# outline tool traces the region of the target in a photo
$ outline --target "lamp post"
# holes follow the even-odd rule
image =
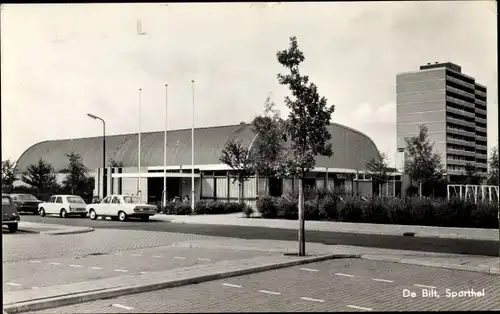
[[[106,179],[104,175],[105,174],[106,164],[106,152],[105,137],[106,139],[105,132],[105,120],[95,115],[88,113],[87,112],[87,116],[93,119],[95,119],[100,120],[103,124],[103,146],[102,150],[103,174],[103,180],[105,180]],[[99,196],[99,181],[98,179],[97,189],[97,193]],[[106,195],[106,192],[103,188],[103,199]]]
[[[167,204],[167,173],[166,169],[167,163],[167,138],[168,106],[168,86],[166,83],[165,88],[166,95],[165,112],[165,121],[164,142],[164,169],[163,188],[163,192],[162,205],[163,209],[165,209]]]
[[[192,213],[194,213],[195,203],[195,199],[194,201],[195,195],[194,174],[194,134],[195,116],[195,112],[194,91],[194,80],[192,80],[192,132],[191,133],[192,137],[192,174],[191,183],[192,187],[191,194],[191,209]]]
[[[142,200],[141,181],[141,143],[142,123],[142,88],[139,88],[139,123],[138,144],[138,173],[137,190],[137,194]]]

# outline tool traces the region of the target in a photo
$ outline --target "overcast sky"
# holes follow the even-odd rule
[[[236,124],[242,121],[249,122],[262,111],[266,97],[271,93],[284,117],[288,114],[283,99],[288,91],[277,83],[276,74],[282,70],[276,59],[276,50],[288,48],[289,36],[297,36],[299,45],[306,57],[302,70],[319,88],[319,93],[336,106],[333,121],[362,131],[373,139],[380,151],[389,153],[389,158],[394,159],[396,143],[396,73],[417,70],[419,66],[428,62],[453,62],[463,67],[462,71],[488,87],[488,147],[494,147],[498,141],[498,107],[497,38],[496,1],[444,2],[396,2],[268,3],[168,4],[68,4],[46,5],[3,5],[1,19],[2,159],[17,159],[30,145],[47,140],[99,136],[103,133],[100,122],[87,118],[86,113],[96,114],[107,120],[107,134],[133,133],[138,131],[138,87],[143,89],[143,132],[164,129],[165,84],[169,85],[169,113],[168,130],[191,127],[191,79],[195,80],[196,126],[210,126]],[[137,20],[146,35],[137,35]]]

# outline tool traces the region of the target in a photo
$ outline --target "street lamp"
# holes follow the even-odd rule
[[[103,180],[107,179],[104,177],[106,166],[106,154],[105,135],[105,121],[101,118],[95,115],[88,113],[87,112],[87,116],[93,119],[95,119],[100,120],[103,124],[103,146],[102,151],[103,157],[102,156],[103,167]],[[98,179],[97,189],[97,193],[99,196],[99,181]],[[103,199],[106,195],[106,192],[103,188]]]

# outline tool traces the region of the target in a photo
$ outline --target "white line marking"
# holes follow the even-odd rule
[[[275,292],[264,290],[259,290],[259,292],[265,293],[267,294],[278,295],[282,294],[279,292]]]
[[[114,269],[114,271],[119,272],[128,272],[128,270],[120,269]]]
[[[112,306],[126,310],[132,310],[135,308],[127,306],[119,304],[112,304]]]
[[[372,308],[368,308],[362,307],[351,305],[347,305],[347,307],[355,309],[363,310],[367,311],[371,311],[373,310]]]
[[[151,257],[155,258],[161,258],[164,256],[155,255]]]
[[[302,297],[299,299],[310,301],[317,302],[321,302],[321,303],[325,301],[321,299],[315,299],[306,297]]]
[[[317,272],[319,270],[315,269],[305,268],[300,268],[301,270],[313,272]]]
[[[354,275],[345,274],[341,273],[335,273],[335,275],[349,277],[354,277]]]
[[[142,256],[142,254],[132,254],[132,256]]]
[[[53,262],[51,262],[50,265],[61,265],[61,263]]]
[[[79,268],[84,267],[81,265],[69,265],[70,267]]]
[[[98,267],[90,267],[92,269],[97,270],[101,270],[104,268]]]
[[[432,286],[421,285],[419,284],[414,284],[415,287],[425,288],[432,289],[436,289],[436,287]]]
[[[222,285],[230,287],[241,288],[243,287],[241,285],[237,285],[225,283],[223,284]]]
[[[35,286],[33,287],[31,288],[33,289],[38,289],[40,288]]]
[[[203,261],[210,261],[210,259],[206,258],[198,258],[198,260]]]
[[[29,261],[29,263],[40,263],[40,261],[34,260],[33,261]]]
[[[186,259],[186,257],[180,257],[176,256],[173,258],[178,259]]]
[[[19,284],[11,282],[4,283],[7,285],[14,286],[19,286],[22,284]]]
[[[140,274],[146,274],[148,272],[142,271],[141,270]]]
[[[392,283],[393,281],[392,280],[388,280],[382,279],[373,278],[372,280],[382,282],[388,282]]]

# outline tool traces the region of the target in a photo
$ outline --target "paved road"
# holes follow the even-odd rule
[[[354,311],[379,311],[492,310],[500,310],[500,287],[498,277],[470,272],[431,268],[383,262],[354,259],[340,259],[214,281],[193,285],[138,294],[45,310],[37,313],[123,313],[168,312],[279,312],[314,311],[321,312]],[[486,292],[484,297],[447,297],[447,288],[451,293],[471,289]],[[435,291],[439,297],[422,297],[422,291]],[[405,291],[415,292],[415,297],[402,297]]]
[[[499,256],[499,241],[493,241],[456,239],[428,238],[382,235],[373,235],[333,232],[321,231],[306,231],[306,241],[331,245],[353,245],[358,246],[433,252],[490,256]],[[22,220],[32,222],[69,225],[74,226],[86,226],[96,228],[108,228],[125,230],[129,229],[136,230],[144,230],[162,232],[170,232],[200,235],[230,237],[249,239],[267,239],[293,241],[297,239],[297,234],[296,230],[258,227],[230,226],[226,225],[180,224],[158,221],[143,222],[139,221],[117,222],[118,221],[101,220],[93,221],[87,218],[71,218],[63,219],[56,217],[42,217],[31,215],[23,215]]]
[[[226,260],[236,260],[255,257],[261,255],[273,255],[272,253],[240,250],[191,248],[166,246],[168,247],[145,248],[106,254],[91,254],[79,257],[54,258],[23,261],[3,262],[3,284],[4,292],[41,288],[51,286],[69,284],[84,281],[127,275],[139,275],[149,272],[162,271],[201,264],[210,264]]]

